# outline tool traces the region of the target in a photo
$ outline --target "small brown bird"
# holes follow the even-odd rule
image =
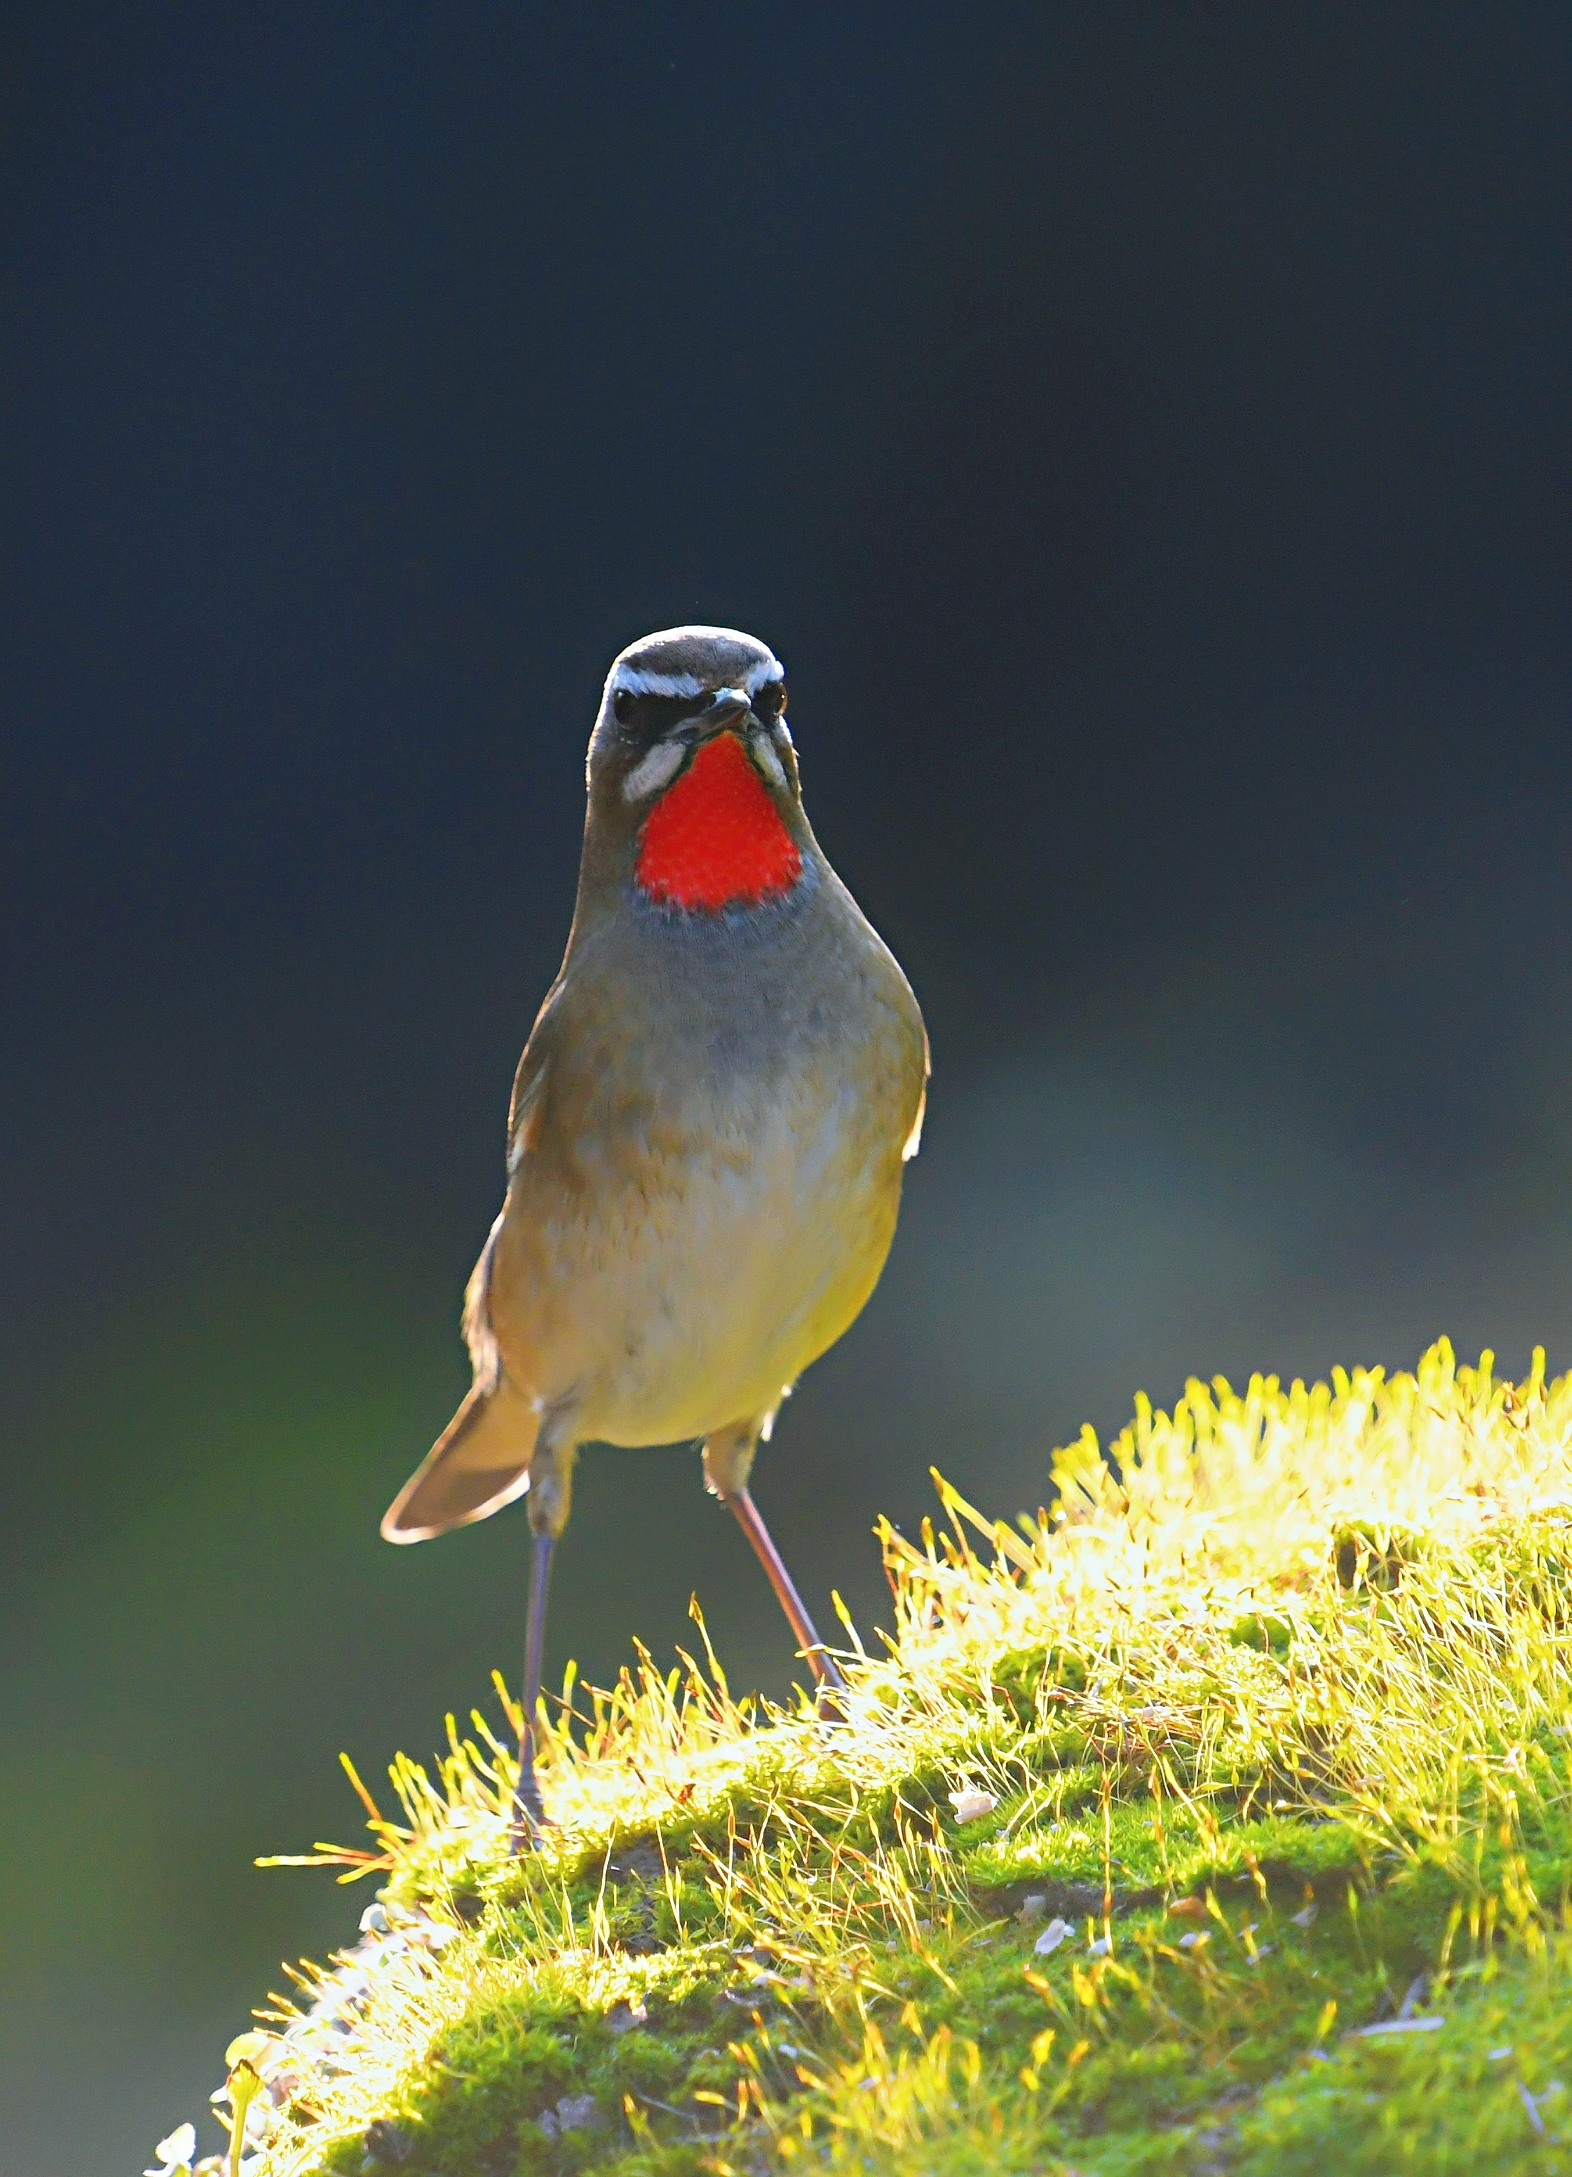
[[[896,1226],[903,1165],[919,1145],[928,1051],[920,1011],[901,969],[823,856],[803,811],[782,666],[764,644],[733,630],[693,626],[651,634],[612,664],[588,750],[588,803],[576,908],[563,965],[539,1012],[516,1073],[507,1127],[508,1193],[468,1286],[463,1325],[475,1372],[469,1396],[381,1523],[388,1541],[412,1543],[488,1516],[528,1490],[534,1545],[515,1843],[544,1819],[533,1759],[552,1547],[567,1523],[577,1447],[591,1440],[636,1447],[701,1439],[704,1478],[748,1534],[821,1687],[843,1687],[747,1489],[755,1451],[796,1379],[857,1317],[880,1275]]]

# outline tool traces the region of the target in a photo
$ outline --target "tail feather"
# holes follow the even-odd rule
[[[487,1517],[527,1491],[539,1417],[503,1374],[487,1389],[477,1382],[448,1426],[384,1516],[380,1533],[389,1541],[407,1545]]]

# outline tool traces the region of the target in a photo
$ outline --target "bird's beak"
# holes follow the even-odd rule
[[[702,743],[731,728],[751,711],[751,700],[745,692],[734,688],[721,688],[715,695],[711,703],[691,721],[697,743]]]

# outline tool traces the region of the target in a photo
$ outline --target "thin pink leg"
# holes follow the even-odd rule
[[[744,1488],[726,1494],[723,1500],[733,1512],[765,1570],[777,1598],[820,1687],[835,1693],[847,1692],[846,1681],[834,1660],[826,1651],[749,1491]]]

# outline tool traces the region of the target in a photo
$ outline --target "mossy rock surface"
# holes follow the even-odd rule
[[[383,1887],[367,1934],[241,2052],[259,2078],[247,2177],[558,2177],[558,2173],[993,2172],[1443,2173],[1572,2170],[1572,1653],[1572,1379],[1507,1386],[1439,1345],[1410,1376],[1359,1371],[1316,1386],[1193,1384],[1172,1416],[1146,1406],[1105,1455],[1088,1435],[1053,1461],[1053,1516],[997,1527],[940,1485],[951,1531],[916,1548],[886,1532],[898,1633],[887,1657],[852,1657],[846,1721],[734,1703],[713,1660],[662,1676],[646,1658],[608,1694],[569,1687],[544,1769],[555,1825],[538,1853],[507,1857],[508,1751],[479,1721],[434,1770],[397,1765],[398,1819],[374,1817],[369,1870]]]

